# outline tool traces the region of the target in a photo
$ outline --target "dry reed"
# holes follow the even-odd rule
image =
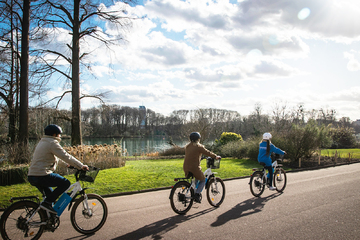
[[[70,154],[75,157],[80,161],[85,164],[90,166],[94,166],[101,169],[116,168],[125,166],[125,160],[122,156],[126,155],[126,151],[127,150],[123,151],[122,147],[116,144],[110,145],[105,144],[101,145],[81,145],[76,147],[74,146],[70,147],[65,146],[64,149]],[[64,174],[68,173],[67,172],[67,168],[63,166],[58,166],[57,172]]]

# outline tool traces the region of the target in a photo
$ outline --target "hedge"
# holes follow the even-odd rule
[[[4,167],[0,168],[0,186],[13,185],[11,184],[25,183],[27,180],[27,175],[29,166],[27,165],[20,165],[16,166],[12,166]]]

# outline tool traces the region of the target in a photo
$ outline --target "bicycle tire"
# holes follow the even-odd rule
[[[6,209],[2,215],[0,221],[0,229],[2,238],[6,240],[14,240],[27,239],[36,240],[40,238],[45,228],[45,225],[37,226],[32,226],[31,223],[36,223],[45,222],[47,218],[45,212],[41,209],[35,214],[31,220],[30,224],[25,224],[28,219],[39,206],[39,204],[28,200],[23,201],[15,202]],[[28,235],[26,238],[26,233]]]
[[[170,201],[171,207],[175,213],[182,215],[183,215],[188,212],[191,208],[193,204],[194,198],[193,200],[194,194],[194,189],[192,188],[190,183],[185,181],[181,181],[177,183],[176,183],[172,189],[170,195]]]
[[[207,199],[210,205],[214,206],[215,207],[219,207],[222,203],[224,201],[225,195],[225,185],[223,181],[223,180],[218,177],[214,178],[212,178],[209,180],[209,184],[207,188],[206,195],[207,193]]]
[[[287,177],[285,171],[281,168],[279,168],[275,170],[273,182],[275,187],[276,187],[277,192],[283,192],[286,186],[287,182]]]
[[[85,204],[86,204],[84,196],[82,196],[78,199],[76,201],[71,211],[71,215],[70,219],[73,227],[78,232],[86,235],[95,233],[97,231],[102,228],[106,221],[108,213],[108,209],[106,204],[102,197],[96,194],[87,194],[87,203],[90,209],[90,214],[87,210]]]
[[[252,175],[249,182],[250,186],[250,190],[253,196],[258,197],[260,197],[263,192],[264,192],[265,188],[265,184],[263,184],[263,179],[262,181],[263,173],[262,171],[255,171]]]

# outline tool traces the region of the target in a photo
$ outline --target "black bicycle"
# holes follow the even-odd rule
[[[174,212],[178,214],[182,215],[189,211],[193,204],[194,198],[194,194],[196,187],[196,183],[194,176],[190,173],[187,178],[176,178],[174,179],[177,183],[173,186],[169,197],[171,206]],[[205,183],[206,194],[209,204],[215,207],[219,207],[224,200],[225,196],[225,185],[223,181],[219,177],[215,177],[216,172],[212,172],[211,168],[212,169],[216,169],[220,167],[220,159],[214,159],[208,156],[207,161],[207,170],[204,172],[206,184]]]
[[[60,226],[60,216],[67,206],[69,211],[72,206],[70,217],[72,225],[77,232],[84,234],[92,234],[102,228],[107,218],[108,212],[107,206],[102,197],[96,194],[86,194],[84,190],[88,189],[82,187],[79,181],[94,182],[96,176],[100,169],[93,167],[89,167],[90,171],[77,170],[75,174],[76,182],[69,187],[62,195],[54,206],[57,214],[50,213],[49,211],[42,208],[38,197],[34,196],[18,197],[11,198],[10,202],[15,202],[7,208],[2,215],[0,221],[0,229],[2,238],[7,240],[32,239],[39,239],[44,231],[49,231],[53,232]]]

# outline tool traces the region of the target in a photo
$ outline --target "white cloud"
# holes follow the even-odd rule
[[[144,0],[144,6],[126,7],[126,13],[130,16],[146,17],[134,20],[131,27],[118,32],[114,26],[102,24],[105,33],[115,33],[124,38],[109,50],[92,39],[87,38],[81,52],[92,52],[85,60],[92,65],[93,74],[100,79],[93,87],[112,91],[111,103],[137,105],[144,104],[151,109],[163,113],[178,109],[187,109],[199,107],[216,107],[239,111],[243,115],[252,111],[256,102],[264,103],[264,108],[269,109],[274,99],[281,99],[293,105],[302,102],[309,108],[321,107],[322,102],[331,102],[331,106],[340,107],[344,113],[354,117],[354,109],[348,106],[359,106],[358,91],[354,86],[357,82],[353,73],[360,70],[360,52],[350,49],[358,49],[360,38],[360,2],[356,0],[333,1],[325,0],[307,0],[299,1],[277,0],[268,1],[260,0],[246,0],[233,4],[225,0],[216,1],[208,0]],[[58,36],[53,44],[54,48],[69,42],[69,33],[60,29]],[[314,48],[325,43],[329,48],[320,50]],[[110,9],[123,9],[124,5],[118,3]],[[330,66],[326,72],[319,71],[319,66]],[[326,84],[320,84],[321,79],[326,79]],[[346,63],[349,71],[343,72]],[[334,84],[341,79],[343,84]]]
[[[347,65],[347,69],[350,71],[359,71],[360,69],[360,64],[359,60],[357,60],[355,55],[358,55],[360,58],[360,52],[357,52],[353,50],[352,51],[344,53],[344,57],[349,60],[348,64]]]

